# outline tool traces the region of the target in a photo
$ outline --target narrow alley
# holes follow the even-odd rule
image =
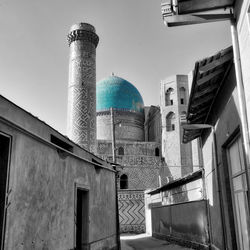
[[[182,247],[166,241],[157,239],[149,236],[145,234],[133,235],[127,235],[125,234],[121,236],[121,250],[193,250],[190,248]]]

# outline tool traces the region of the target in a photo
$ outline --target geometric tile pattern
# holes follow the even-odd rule
[[[125,191],[119,191],[118,194],[119,215],[120,225],[120,232],[123,233],[128,233],[126,232],[135,233],[141,233],[145,232],[145,208],[144,195],[143,191],[127,190],[123,190]]]
[[[161,168],[140,167],[124,167],[123,172],[123,173],[127,174],[129,182],[129,187],[133,188],[134,189],[141,189],[154,188],[158,187],[159,183],[159,178],[160,170]]]
[[[169,179],[165,178],[170,176],[170,172],[168,166],[165,165],[165,163],[160,156],[155,156],[155,149],[156,147],[160,148],[160,144],[156,142],[128,142],[117,141],[116,146],[117,148],[122,147],[124,150],[124,155],[117,154],[116,159],[118,164],[119,164],[123,167],[119,171],[119,176],[126,174],[128,178],[128,189],[133,190],[145,190],[149,188],[158,188],[160,180],[162,184],[166,183]],[[97,155],[106,160],[112,161],[111,148],[111,143],[107,141],[103,140],[98,140]]]
[[[71,32],[69,36],[70,52],[70,67],[69,78],[68,101],[68,136],[76,143],[90,151],[95,153],[96,143],[96,61],[96,46],[98,41],[93,39],[93,37],[96,39],[98,38],[96,34],[92,34],[93,32],[81,30],[76,30]]]

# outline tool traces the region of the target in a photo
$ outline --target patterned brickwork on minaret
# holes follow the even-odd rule
[[[81,23],[72,26],[70,32],[67,36],[70,49],[69,68],[68,98],[68,119],[67,130],[69,138],[81,146],[92,152],[95,152],[96,144],[96,48],[100,38],[95,34],[95,29],[92,25],[85,23]]]

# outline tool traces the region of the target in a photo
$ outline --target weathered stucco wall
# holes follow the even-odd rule
[[[223,86],[217,96],[210,113],[208,120],[208,124],[213,124],[215,127],[215,137],[217,148],[217,170],[216,168],[214,146],[213,147],[214,139],[211,130],[206,131],[203,135],[202,139],[203,147],[203,156],[205,172],[206,192],[208,200],[208,205],[210,218],[211,240],[212,249],[234,249],[235,245],[233,233],[234,229],[233,215],[233,211],[231,198],[229,174],[229,166],[227,162],[226,152],[224,146],[240,127],[239,110],[238,97],[234,72],[234,67],[232,67],[227,77]]]
[[[208,227],[206,209],[206,200],[202,200],[167,206],[152,206],[152,235],[155,237],[173,241],[173,240],[186,245],[189,245],[193,247],[198,247],[195,249],[201,249],[206,248],[209,240],[208,231]]]
[[[11,136],[12,140],[11,145],[9,173],[8,200],[9,205],[7,209],[6,219],[5,249],[65,249],[69,250],[74,248],[75,241],[76,185],[89,192],[89,237],[90,249],[101,249],[106,247],[109,249],[116,247],[116,220],[115,197],[115,173],[110,169],[106,169],[102,167],[97,168],[90,162],[94,159],[107,168],[108,164],[74,144],[51,128],[29,114],[2,98],[0,100],[0,131]],[[52,132],[54,136],[57,136],[73,146],[74,153],[66,152],[54,145],[48,140]],[[14,124],[23,124],[24,129]],[[44,139],[41,135],[46,135]],[[7,122],[3,117],[7,118]]]
[[[250,11],[249,12],[250,5],[250,1],[248,0],[237,0],[236,3],[235,9],[237,21],[237,30],[240,49],[240,61],[242,69],[242,74],[245,93],[246,103],[247,112],[248,124],[250,124],[250,72],[249,67],[250,69],[250,56],[249,58],[250,52],[250,17],[249,19]]]

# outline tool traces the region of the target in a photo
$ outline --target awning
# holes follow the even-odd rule
[[[199,12],[203,11],[207,11],[217,9],[223,8],[230,7],[234,5],[235,0],[178,0],[177,2],[178,10],[178,14],[187,14]]]
[[[187,124],[205,124],[208,116],[210,112],[211,107],[221,86],[225,79],[232,64],[233,60],[233,51],[231,46],[210,57],[204,59],[195,63],[195,67],[193,73],[193,79],[188,108],[187,117]],[[183,142],[187,143],[201,135],[203,129],[184,129],[183,138]]]
[[[198,179],[202,178],[202,169],[196,171],[186,175],[186,176],[180,178],[169,182],[169,183],[162,186],[158,188],[152,190],[146,193],[153,195],[161,192],[162,191],[166,191],[174,188],[179,187],[182,185],[189,183]]]
[[[186,25],[193,24],[205,23],[219,21],[229,20],[233,18],[233,15],[231,10],[234,6],[236,0],[174,0],[167,0],[161,4],[162,8],[162,14],[165,24],[170,27]]]

